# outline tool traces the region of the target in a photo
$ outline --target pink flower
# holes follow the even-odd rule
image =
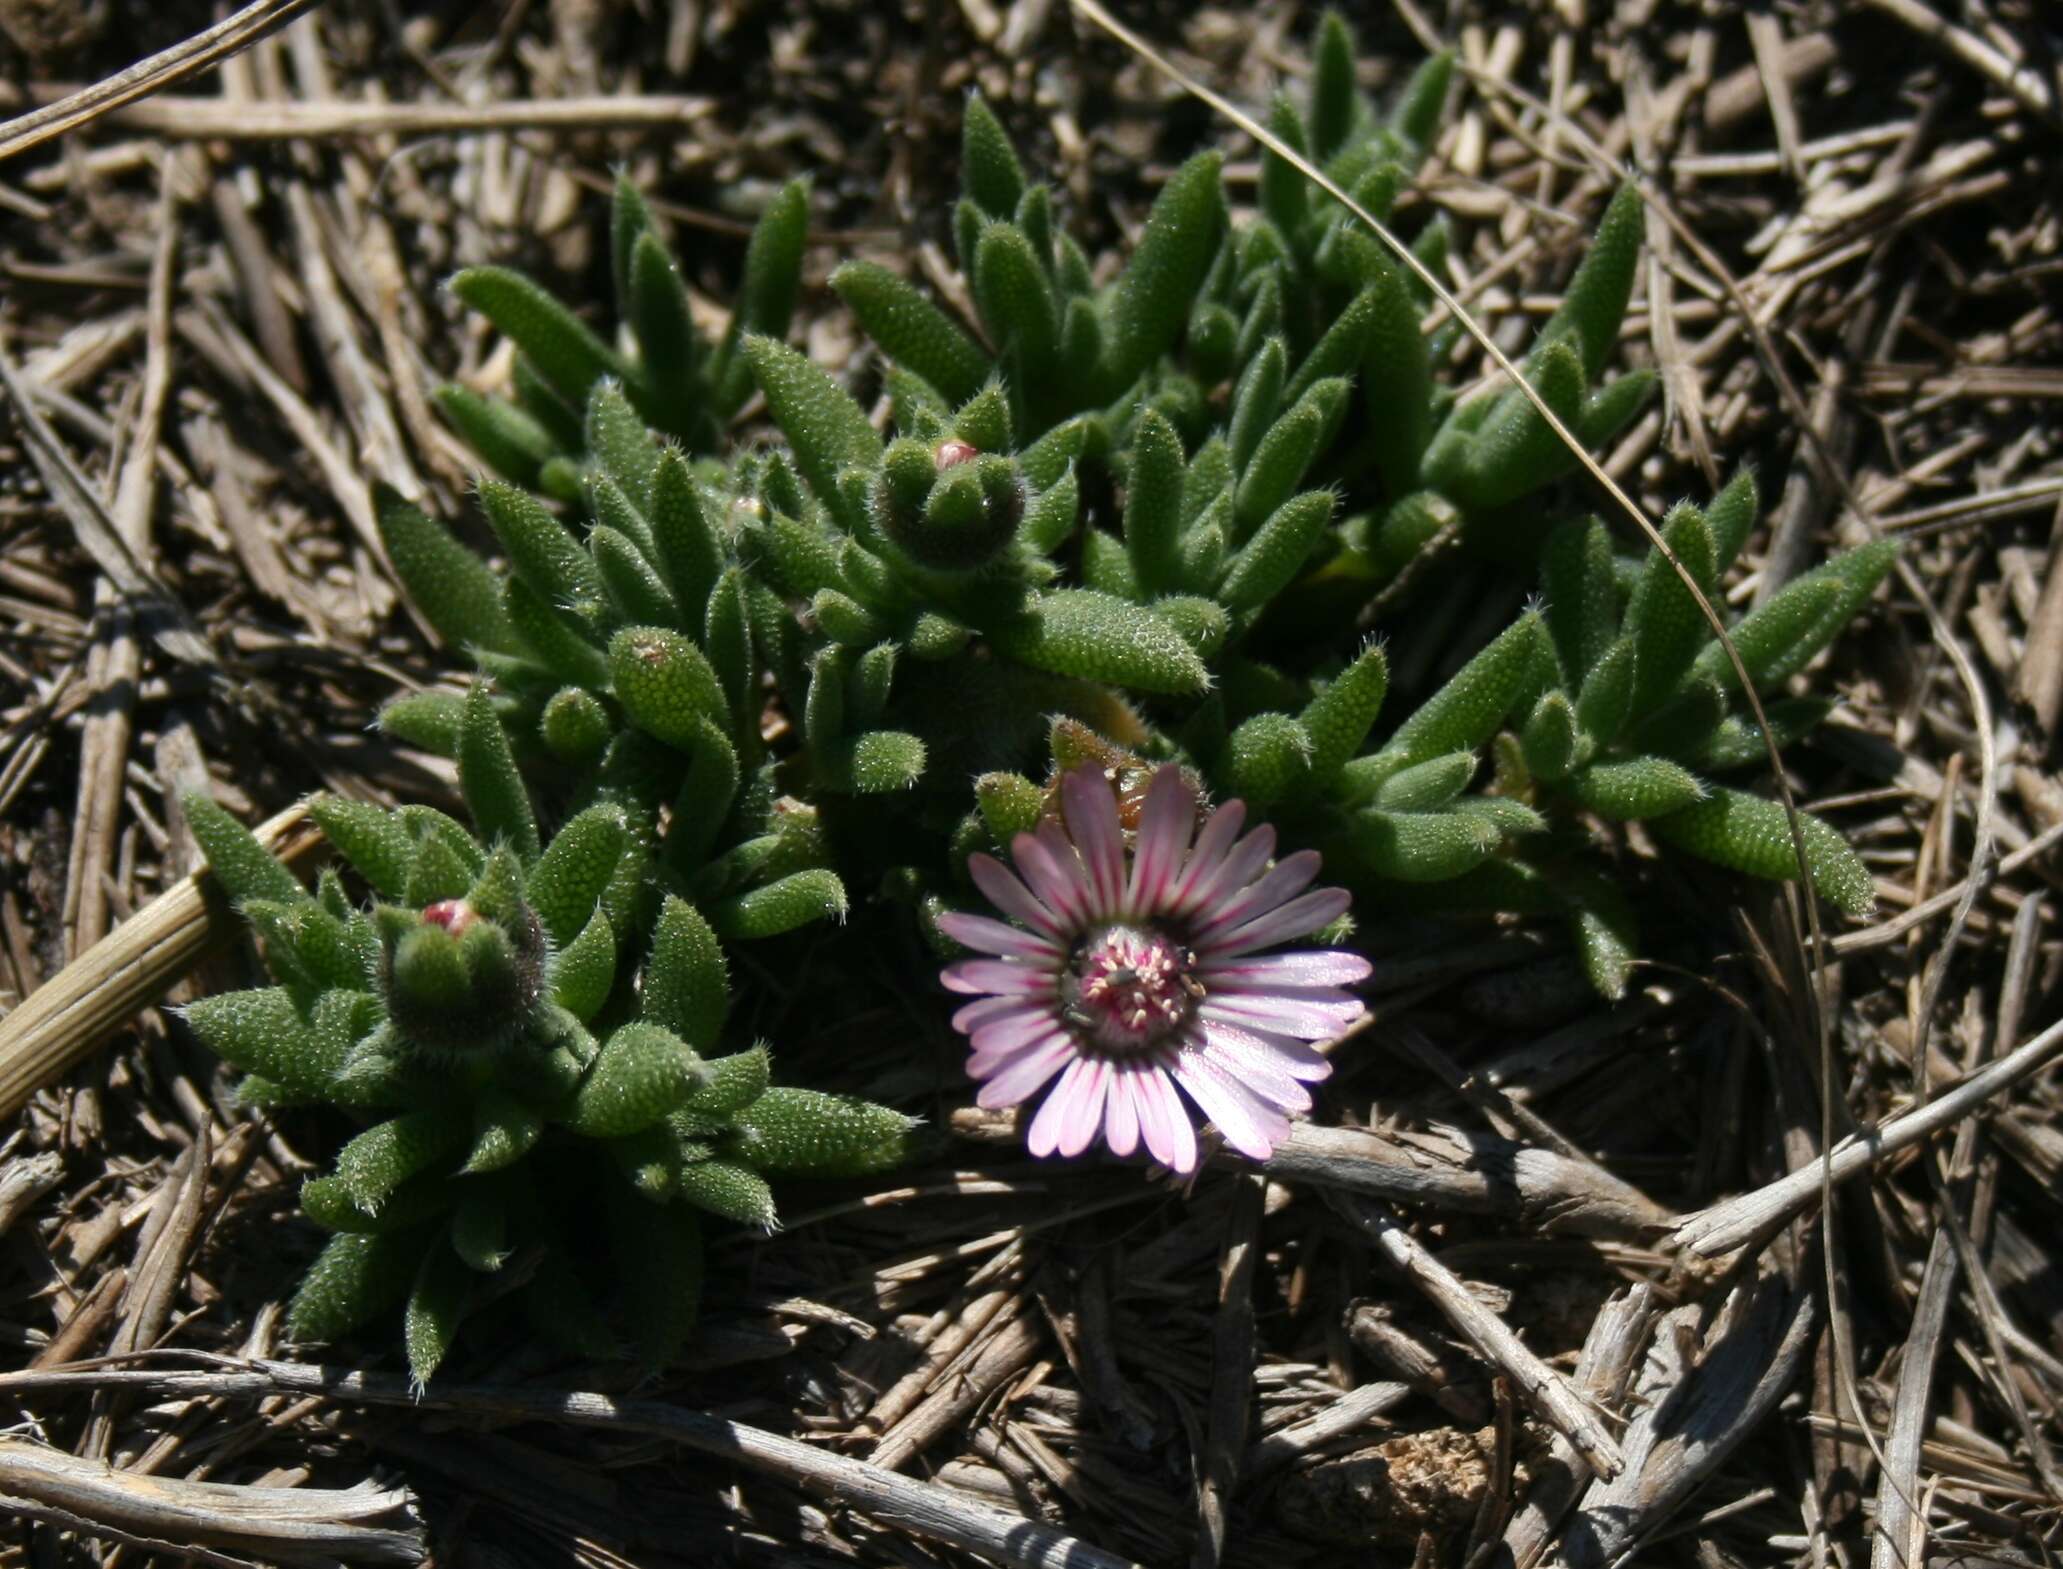
[[[986,898],[1015,924],[968,913],[939,918],[948,936],[986,956],[952,963],[941,976],[948,990],[980,997],[955,1012],[953,1026],[971,1038],[970,1072],[987,1109],[1022,1105],[1052,1083],[1027,1132],[1032,1154],[1076,1156],[1101,1136],[1115,1154],[1130,1155],[1142,1141],[1156,1160],[1183,1175],[1197,1168],[1198,1152],[1188,1097],[1234,1150],[1265,1160],[1288,1134],[1290,1115],[1310,1109],[1308,1084],[1327,1077],[1330,1063],[1307,1043],[1334,1037],[1362,1016],[1362,1005],[1346,989],[1371,973],[1367,960],[1345,951],[1262,952],[1332,924],[1350,905],[1345,890],[1308,888],[1320,870],[1317,852],[1299,851],[1271,864],[1276,836],[1266,824],[1240,839],[1246,809],[1235,799],[1209,814],[1198,833],[1195,791],[1179,768],[1164,765],[1151,780],[1128,853],[1113,790],[1093,766],[1072,771],[1061,784],[1065,829],[1050,820],[1012,844],[1015,873],[987,855],[970,857],[971,875]]]

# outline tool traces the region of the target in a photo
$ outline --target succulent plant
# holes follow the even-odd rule
[[[193,1027],[246,1075],[246,1098],[385,1112],[308,1191],[308,1210],[338,1233],[296,1303],[296,1332],[325,1335],[406,1296],[411,1364],[427,1378],[468,1305],[511,1297],[592,1348],[611,1318],[581,1293],[590,1208],[650,1267],[622,1280],[617,1307],[648,1362],[670,1353],[692,1312],[697,1214],[771,1224],[767,1174],[871,1170],[904,1148],[908,1120],[881,1108],[768,1085],[765,1052],[725,1035],[726,947],[846,914],[857,889],[870,922],[901,912],[947,958],[961,936],[1017,941],[976,913],[996,863],[1063,819],[1064,779],[1111,787],[1122,835],[1174,819],[1145,805],[1157,777],[1267,817],[1254,888],[1312,856],[1357,900],[1565,916],[1596,988],[1617,996],[1636,950],[1634,900],[1597,851],[1599,824],[1641,822],[1650,840],[1749,875],[1793,875],[1789,826],[1777,802],[1714,782],[1763,755],[1732,664],[1665,556],[1629,554],[1571,509],[1572,454],[1517,386],[1456,396],[1456,324],[1423,332],[1420,287],[1347,210],[1270,152],[1255,216],[1234,218],[1214,152],[1169,176],[1123,262],[1104,283],[987,103],[968,99],[953,230],[969,318],[879,264],[846,263],[830,282],[878,351],[839,377],[785,343],[808,216],[806,185],[787,187],[754,234],[730,327],[705,344],[644,200],[620,183],[612,212],[618,331],[607,339],[517,273],[475,268],[452,286],[518,347],[511,401],[448,390],[443,405],[492,471],[477,490],[498,562],[394,494],[378,498],[384,543],[421,616],[481,673],[470,692],[405,696],[381,720],[395,737],[455,760],[475,829],[419,806],[388,813],[325,798],[311,808],[376,897],[360,911],[331,873],[310,894],[205,802],[193,818],[214,865],[258,929],[278,986],[197,1004]],[[1448,236],[1398,204],[1439,126],[1454,66],[1429,60],[1383,115],[1356,89],[1351,30],[1324,20],[1307,101],[1277,100],[1273,128],[1440,267]],[[1587,445],[1608,441],[1651,396],[1651,375],[1612,372],[1642,237],[1640,199],[1619,191],[1520,368],[1531,389]],[[1732,639],[1781,744],[1824,715],[1801,673],[1867,601],[1892,559],[1877,545],[1828,561],[1732,624]],[[1399,705],[1375,627],[1439,542],[1541,595]],[[1668,549],[1712,602],[1757,521],[1752,480],[1667,518]],[[1833,826],[1800,819],[1814,887],[1845,912],[1867,908],[1870,879]],[[756,389],[781,440],[727,446],[724,432]],[[1304,1095],[1277,1085],[1263,1129],[1271,1142]],[[1170,1120],[1156,1148],[1194,1157]]]
[[[723,1053],[729,998],[723,945],[709,915],[677,895],[660,903],[641,967],[636,961],[648,854],[621,806],[589,805],[544,843],[485,688],[475,687],[462,719],[461,784],[482,838],[431,807],[386,810],[328,795],[311,799],[307,810],[374,896],[369,910],[356,907],[334,869],[308,891],[212,800],[189,797],[188,816],[216,874],[257,932],[276,986],[203,998],[184,1014],[198,1038],[244,1075],[239,1094],[250,1105],[331,1104],[372,1120],[302,1192],[303,1209],[335,1234],[295,1295],[287,1324],[299,1340],[331,1340],[402,1302],[408,1364],[418,1381],[431,1377],[468,1312],[514,1292],[540,1326],[585,1355],[612,1352],[621,1323],[638,1358],[655,1367],[673,1355],[695,1318],[702,1213],[772,1229],[777,1219],[768,1176],[861,1174],[896,1162],[905,1150],[911,1119],[863,1101],[770,1084],[770,1055],[762,1043]],[[591,1291],[599,1272],[578,1211],[600,1205],[616,1232],[635,1239],[612,1306]],[[712,906],[729,931],[755,924],[737,913],[752,894]]]

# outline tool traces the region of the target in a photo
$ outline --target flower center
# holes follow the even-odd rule
[[[1160,1043],[1187,1021],[1204,989],[1189,973],[1194,961],[1187,948],[1167,935],[1147,928],[1114,924],[1092,934],[1077,947],[1065,984],[1066,1016],[1086,1043],[1115,1054],[1137,1053]]]

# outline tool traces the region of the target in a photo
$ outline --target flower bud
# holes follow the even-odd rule
[[[380,976],[390,1019],[399,1036],[420,1049],[463,1055],[497,1048],[512,1040],[535,1013],[542,997],[546,942],[541,924],[529,907],[517,904],[506,921],[490,919],[469,899],[449,899],[430,904],[411,927],[390,920]]]

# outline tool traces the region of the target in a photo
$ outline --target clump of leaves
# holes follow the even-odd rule
[[[963,895],[965,854],[1007,842],[1054,771],[1100,756],[1121,767],[1174,760],[1273,818],[1286,842],[1322,847],[1332,874],[1364,894],[1437,885],[1454,905],[1573,913],[1602,990],[1621,988],[1633,938],[1623,898],[1567,830],[1580,814],[1649,820],[1660,838],[1744,870],[1781,873],[1760,799],[1706,787],[1740,730],[1717,665],[1665,573],[1617,561],[1591,525],[1562,526],[1561,482],[1578,463],[1528,393],[1592,447],[1620,432],[1653,393],[1647,371],[1613,372],[1643,232],[1638,191],[1616,193],[1512,385],[1456,396],[1453,322],[1422,332],[1429,297],[1363,223],[1282,157],[1264,157],[1258,214],[1235,222],[1215,153],[1198,153],[1166,180],[1121,267],[1099,273],[987,102],[968,100],[952,236],[972,313],[962,317],[886,267],[848,262],[830,280],[877,348],[888,429],[868,413],[873,386],[833,375],[784,342],[805,192],[761,226],[734,326],[689,396],[661,398],[637,290],[659,245],[633,193],[616,197],[617,278],[633,333],[603,346],[563,308],[506,310],[507,288],[459,287],[520,345],[559,403],[553,459],[480,491],[506,566],[488,566],[433,520],[389,497],[381,524],[411,597],[491,675],[517,758],[562,780],[568,811],[604,801],[624,810],[651,859],[648,887],[704,902],[722,935],[757,935],[774,916],[842,913],[846,883],[933,910]],[[1439,269],[1447,232],[1398,204],[1437,133],[1453,79],[1451,58],[1428,60],[1384,110],[1358,90],[1351,29],[1334,15],[1319,25],[1309,94],[1273,104],[1273,128]],[[1549,571],[1546,610],[1527,609],[1402,715],[1385,713],[1390,668],[1368,634],[1385,592],[1444,539],[1458,542],[1483,573]],[[1753,494],[1671,515],[1699,581],[1714,587],[1754,522]],[[755,385],[783,444],[695,458],[680,447],[710,439],[679,410],[734,411]],[[395,704],[384,722],[415,743],[458,755],[458,701],[428,696]],[[1855,591],[1801,588],[1821,647],[1867,595],[1871,557],[1823,569]],[[1818,886],[1846,909],[1858,905],[1853,857],[1813,824]],[[1616,598],[1578,582],[1587,629],[1575,642],[1563,560],[1576,536]],[[1751,674],[1775,691],[1806,657],[1787,646]],[[727,916],[717,897],[761,900],[767,920]],[[1760,612],[1741,624],[1751,642],[1777,626]],[[1777,701],[1787,735],[1807,716]]]
[[[785,334],[797,303],[808,216],[808,184],[798,179],[779,190],[754,228],[729,326],[720,342],[710,345],[693,320],[685,282],[644,198],[626,178],[618,177],[610,222],[617,331],[613,343],[522,272],[499,266],[468,267],[450,281],[455,296],[491,321],[518,349],[512,399],[484,396],[460,384],[448,384],[435,394],[441,410],[488,464],[507,481],[570,501],[581,500],[591,464],[604,456],[613,429],[597,426],[590,403],[598,385],[619,386],[633,430],[648,426],[700,453],[717,449],[725,426],[751,394],[752,380],[738,353],[746,333]]]
[[[633,1354],[652,1367],[675,1355],[697,1314],[704,1214],[772,1229],[777,1220],[769,1176],[865,1174],[901,1159],[912,1123],[899,1113],[852,1098],[772,1085],[765,1045],[725,1052],[728,976],[717,924],[694,903],[669,895],[659,906],[640,974],[636,947],[648,852],[622,806],[597,802],[544,842],[486,690],[475,688],[463,714],[459,778],[479,835],[430,807],[385,810],[325,795],[308,811],[374,895],[369,909],[356,907],[333,869],[310,892],[211,800],[189,798],[189,816],[215,873],[257,931],[275,986],[202,999],[184,1017],[202,1041],[244,1075],[239,1094],[251,1105],[331,1104],[370,1122],[302,1192],[303,1209],[335,1234],[293,1297],[288,1328],[301,1341],[333,1340],[400,1305],[408,1364],[419,1382],[431,1377],[468,1315],[513,1298],[540,1328],[583,1355]],[[591,1234],[594,1214],[606,1215],[617,1272],[601,1268]],[[753,924],[737,897],[712,908],[728,929]]]

